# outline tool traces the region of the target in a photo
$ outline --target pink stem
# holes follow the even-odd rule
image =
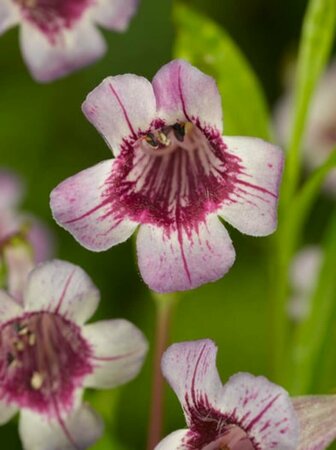
[[[151,407],[149,420],[148,437],[148,441],[147,450],[153,450],[161,439],[162,435],[163,422],[164,390],[164,379],[161,372],[161,358],[163,353],[167,348],[170,336],[171,323],[176,297],[172,295],[155,295],[156,311],[157,318],[156,321],[155,344],[155,348],[153,368],[153,379],[151,395]]]

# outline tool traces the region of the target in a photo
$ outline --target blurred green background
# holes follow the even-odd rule
[[[137,269],[132,241],[100,254],[91,253],[79,246],[68,233],[57,227],[51,218],[48,199],[50,191],[63,179],[110,156],[109,150],[94,128],[88,123],[81,112],[80,106],[86,95],[106,76],[128,72],[140,74],[151,78],[160,67],[171,59],[175,33],[172,18],[172,2],[168,0],[142,0],[139,11],[126,34],[104,33],[109,45],[108,54],[96,64],[51,85],[38,85],[30,77],[21,59],[18,43],[18,30],[14,29],[2,36],[0,42],[0,165],[17,171],[26,182],[27,190],[24,207],[43,219],[53,231],[57,245],[57,256],[78,264],[87,271],[101,291],[102,302],[96,318],[125,317],[142,328],[152,344],[154,329],[154,305]],[[272,259],[266,259],[269,239],[256,239],[243,236],[230,228],[237,253],[237,261],[227,276],[219,282],[182,295],[173,325],[172,340],[177,341],[208,337],[214,339],[219,347],[218,365],[223,380],[239,370],[270,376],[269,313],[267,279]],[[195,0],[187,2],[214,19],[226,29],[244,53],[255,71],[265,91],[270,108],[281,94],[286,64],[296,52],[306,0]],[[95,449],[136,449],[145,448],[150,395],[151,352],[140,376],[127,386],[108,393],[89,393],[92,402],[107,418],[106,437]],[[167,389],[167,411],[165,432],[184,427],[184,421],[180,407],[172,392]],[[325,224],[330,201],[322,198],[307,230],[307,241],[315,241]],[[1,447],[11,449],[20,449],[15,422],[0,429]],[[322,392],[333,389],[332,379],[327,377],[319,387]]]

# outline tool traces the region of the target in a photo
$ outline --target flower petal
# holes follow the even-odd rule
[[[211,77],[206,75],[202,72],[185,61],[181,60],[174,60],[164,66],[158,71],[153,80],[153,87],[157,101],[158,108],[160,117],[168,124],[173,124],[177,121],[186,121],[197,122],[199,119],[202,128],[209,126],[213,127],[221,133],[223,128],[223,123],[221,99],[215,80]]]
[[[75,448],[79,450],[89,449],[102,435],[104,426],[100,417],[87,405],[83,405],[69,416],[60,422],[50,421],[43,416],[24,409],[21,413],[19,424],[19,433],[25,450],[72,450]]]
[[[314,396],[298,397],[293,399],[293,404],[299,420],[300,428],[300,438],[299,445],[297,450],[322,450],[328,447],[330,443],[334,441],[336,437],[336,396],[334,395]]]
[[[31,311],[35,311],[46,310],[64,315],[67,319],[72,320],[79,324],[83,323],[90,318],[95,311],[99,301],[99,293],[89,277],[80,267],[64,261],[54,260],[39,265],[30,273],[24,297],[25,309]]]
[[[2,211],[14,207],[18,204],[22,197],[23,189],[20,179],[13,173],[4,170],[0,170],[0,210]],[[1,16],[1,5],[0,7],[0,18]]]
[[[108,160],[96,165],[77,174],[64,181],[52,191],[50,203],[54,218],[58,224],[68,231],[85,247],[94,251],[102,251],[107,249],[128,239],[134,232],[138,224],[130,220],[122,218],[120,210],[114,213],[109,196],[109,178],[111,177],[114,160]]]
[[[154,450],[187,450],[191,447],[187,446],[184,446],[183,443],[184,439],[188,436],[189,430],[178,430],[170,434],[165,438],[156,446]]]
[[[224,141],[227,146],[226,152],[234,156],[239,160],[242,167],[242,171],[238,176],[236,180],[236,191],[230,198],[225,201],[219,213],[226,221],[243,233],[254,236],[263,236],[268,235],[275,231],[277,224],[277,206],[279,185],[282,173],[283,163],[283,153],[279,148],[257,138],[231,137],[224,137]]]
[[[198,341],[184,342],[175,344],[169,347],[162,357],[162,372],[177,395],[183,407],[188,425],[191,426],[200,419],[207,416],[211,409],[216,409],[218,398],[222,391],[222,384],[217,371],[216,364],[217,346],[210,340],[200,340]]]
[[[85,385],[89,387],[106,388],[110,388],[124,383],[134,378],[141,369],[148,346],[147,342],[141,331],[128,321],[120,319],[121,320],[110,320],[102,321],[87,325],[82,329],[83,336],[89,343],[93,349],[94,355],[92,359],[92,363],[94,367],[94,372],[85,379]]]
[[[93,18],[101,25],[106,28],[118,31],[124,31],[127,29],[129,22],[133,16],[136,12],[138,7],[139,0],[113,0],[113,3],[109,0],[99,0],[95,9],[93,13]]]
[[[125,141],[136,138],[140,130],[145,131],[149,129],[151,122],[156,118],[156,102],[151,84],[148,80],[142,77],[130,74],[126,74],[107,78],[88,95],[82,106],[83,111],[87,118],[103,136],[115,155],[119,153]]]
[[[18,10],[14,5],[12,1],[8,0],[1,0],[0,5],[0,35],[2,34],[10,28],[15,25],[19,23],[19,19]]]
[[[154,290],[160,292],[171,292],[195,288],[205,283],[219,279],[229,270],[235,259],[235,252],[230,238],[226,230],[215,215],[207,218],[206,222],[199,224],[197,228],[190,230],[184,229],[172,231],[168,234],[165,229],[150,225],[142,225],[137,236],[137,249],[140,272],[145,282]]]
[[[304,248],[297,253],[294,258],[290,270],[291,283],[294,289],[299,292],[311,294],[315,286],[323,260],[323,252],[322,248],[316,245],[311,245]],[[307,297],[307,303],[309,300]]]
[[[37,81],[44,82],[49,82],[66,75],[76,70],[93,62],[105,53],[106,47],[104,40],[100,32],[93,25],[86,21],[80,21],[76,27],[62,32],[62,35],[58,37],[57,42],[50,41],[46,35],[35,27],[26,22],[22,25],[20,37],[21,45],[23,56],[30,70],[32,75]]]
[[[4,402],[0,401],[0,425],[4,425],[5,424],[9,421],[16,415],[19,410],[17,406],[13,405],[9,405]]]
[[[224,415],[230,418],[231,423],[234,423],[240,426],[252,440],[258,448],[264,449],[283,450],[296,450],[298,442],[298,425],[296,415],[292,404],[286,391],[280,387],[270,382],[265,377],[255,377],[249,374],[242,373],[231,377],[227,384],[223,388],[222,398],[219,406]]]
[[[8,295],[5,291],[1,290],[0,291],[0,324],[10,320],[15,317],[21,314],[22,314],[23,310],[15,300],[14,298]]]

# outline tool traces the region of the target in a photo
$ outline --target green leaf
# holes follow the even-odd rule
[[[304,21],[299,54],[296,84],[296,90],[294,114],[294,119],[291,138],[284,177],[283,190],[283,205],[284,211],[296,189],[299,179],[301,162],[300,153],[301,146],[310,104],[316,85],[324,69],[331,51],[336,29],[336,4],[335,0],[310,0]]]
[[[260,85],[246,59],[232,40],[222,28],[206,17],[178,1],[174,7],[174,14],[177,31],[177,36],[174,53],[175,57],[184,59],[216,79],[222,98],[224,117],[224,126],[225,134],[254,136],[269,139],[270,135],[267,106]]]
[[[327,232],[326,240],[324,248],[324,260],[317,285],[312,298],[312,306],[308,316],[297,328],[293,344],[292,359],[293,369],[291,375],[291,394],[304,394],[308,392],[313,378],[314,371],[319,355],[321,348],[325,341],[328,331],[332,314],[335,308],[336,292],[335,260],[336,248],[336,214],[334,214]]]

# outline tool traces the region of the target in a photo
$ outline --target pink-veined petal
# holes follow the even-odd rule
[[[87,118],[103,136],[107,143],[116,155],[120,152],[122,146],[125,140],[136,138],[140,130],[145,131],[149,129],[151,122],[156,118],[156,101],[151,83],[143,77],[130,74],[126,74],[107,78],[88,95],[82,106],[83,111]]]
[[[263,236],[268,235],[275,231],[277,224],[277,213],[278,193],[283,165],[283,153],[279,148],[264,141],[256,138],[234,137],[224,137],[224,141],[227,146],[226,152],[236,156],[240,161],[242,169],[236,180],[236,189],[230,198],[225,201],[219,213],[226,221],[243,233],[254,236]]]
[[[299,420],[300,430],[300,438],[299,445],[297,450],[324,450],[336,439],[336,395],[326,395],[324,396],[314,396],[298,397],[293,399],[293,404]]]
[[[230,418],[230,421],[240,426],[260,449],[285,450],[296,450],[298,442],[298,423],[294,409],[288,394],[285,390],[269,381],[263,377],[256,377],[246,373],[240,373],[230,378],[224,387],[221,400],[219,407],[223,414]]]
[[[106,28],[111,29],[117,31],[124,31],[126,30],[131,19],[136,12],[138,7],[139,0],[113,0],[113,3],[109,0],[99,0],[93,12],[93,18],[101,25]]]
[[[156,446],[154,450],[188,450],[189,448],[188,446],[184,446],[183,443],[184,439],[186,438],[189,432],[189,430],[177,430],[166,437]]]
[[[0,324],[12,319],[19,315],[21,315],[23,311],[21,307],[18,303],[16,303],[15,299],[2,290],[0,290]]]
[[[83,20],[78,23],[75,28],[68,30],[64,30],[55,43],[49,40],[45,34],[32,25],[24,23],[21,28],[20,39],[23,56],[30,70],[32,75],[37,81],[44,82],[49,82],[64,76],[93,62],[99,58],[105,53],[106,45],[102,35],[90,22]]]
[[[0,211],[17,206],[22,197],[23,189],[21,181],[15,174],[5,170],[0,170]],[[1,13],[1,5],[0,7],[0,15]]]
[[[174,124],[177,120],[182,122],[189,121],[196,122],[198,119],[203,129],[207,126],[213,127],[221,133],[223,128],[223,124],[221,98],[215,80],[211,77],[206,75],[202,72],[185,61],[181,60],[174,60],[164,66],[158,71],[153,80],[153,87],[157,101],[159,116],[169,124]]]
[[[142,225],[137,236],[137,249],[140,272],[144,280],[151,289],[160,292],[171,292],[195,288],[205,283],[219,279],[230,269],[235,259],[235,252],[230,238],[225,228],[216,216],[207,217],[206,223],[200,223],[196,229],[188,230],[184,229],[171,231],[168,235],[164,228],[150,225]]]
[[[19,433],[25,450],[75,450],[73,449],[84,450],[90,448],[102,435],[104,426],[102,421],[96,412],[86,405],[82,405],[77,410],[66,417],[61,422],[54,420],[48,420],[48,418],[25,409],[21,413],[19,423]]]
[[[25,309],[29,311],[37,311],[44,310],[57,313],[63,315],[68,319],[80,324],[82,324],[92,316],[96,309],[99,301],[99,293],[89,277],[80,267],[64,261],[54,260],[38,265],[30,274],[24,296]]]
[[[0,35],[7,31],[10,28],[14,26],[19,23],[19,18],[18,9],[13,2],[14,1],[8,0],[1,0],[0,5]]]
[[[111,388],[124,383],[134,378],[139,372],[142,366],[148,347],[147,341],[141,331],[128,321],[120,319],[102,321],[84,326],[82,332],[83,337],[87,340],[93,351],[93,355],[91,363],[94,367],[94,372],[85,379],[85,385],[89,387],[106,388]]]
[[[216,362],[217,348],[211,340],[199,340],[174,344],[167,349],[162,358],[162,372],[177,395],[183,407],[188,425],[191,426],[196,422],[207,417],[210,411],[217,408],[218,397],[222,391],[222,384],[217,371]]]
[[[4,425],[5,424],[9,421],[16,415],[19,410],[17,406],[13,405],[9,405],[2,401],[0,401],[0,425]]]
[[[109,183],[113,168],[114,160],[109,160],[100,163],[73,176],[64,181],[52,191],[50,203],[54,218],[58,224],[71,233],[80,244],[93,251],[102,251],[107,249],[128,239],[134,232],[138,224],[132,221],[122,217],[120,211],[114,211],[110,200]]]

